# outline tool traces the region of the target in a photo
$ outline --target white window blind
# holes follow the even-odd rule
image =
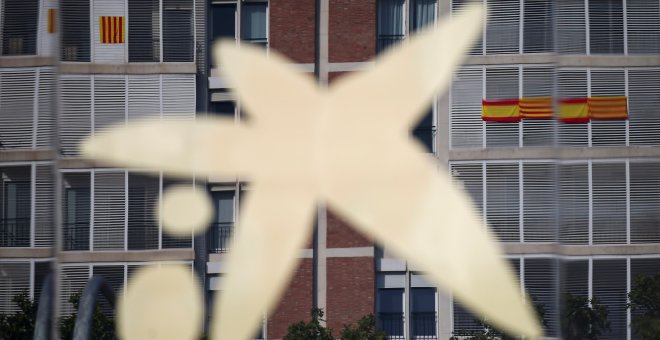
[[[561,262],[562,271],[561,280],[561,288],[560,293],[563,302],[563,299],[565,294],[587,298],[589,297],[589,260],[585,259],[576,260],[568,259]]]
[[[523,0],[523,15],[524,19],[523,36],[523,49],[524,53],[543,53],[554,52],[554,34],[555,0]]]
[[[103,277],[105,281],[111,288],[118,300],[121,298],[121,292],[124,287],[125,273],[125,266],[121,264],[119,265],[94,265],[92,268],[92,276],[99,276]],[[98,296],[97,300],[101,307],[102,312],[109,317],[115,316],[115,308],[112,307],[103,296]]]
[[[63,174],[63,206],[64,210],[63,215],[63,251],[71,250],[78,251],[90,249],[91,201],[91,176],[89,171],[72,173],[68,172]]]
[[[589,30],[590,54],[623,54],[624,50],[623,46],[624,42],[623,35],[624,31],[623,24],[623,0],[589,0]]]
[[[159,245],[159,222],[156,218],[160,192],[160,174],[135,173],[129,171],[128,178],[128,250],[153,249],[158,249]]]
[[[129,62],[160,62],[160,0],[128,0],[128,56]]]
[[[90,61],[91,54],[90,45],[90,35],[94,33],[98,34],[98,31],[90,32],[90,20],[85,20],[85,18],[90,18],[90,0],[60,0],[59,2],[61,16],[60,52],[61,60],[66,61],[86,62]]]
[[[126,224],[126,205],[125,192],[126,180],[124,171],[100,171],[96,170],[94,173],[94,199],[93,244],[94,250],[123,250]]]
[[[519,67],[488,67],[486,70],[486,88],[485,99],[489,100],[502,99],[515,99],[519,98]],[[506,146],[511,147],[519,146],[519,129],[520,123],[486,122],[486,147],[502,147]]]
[[[660,94],[660,69],[637,69],[631,68],[628,72],[629,119],[630,145],[660,145]]]
[[[553,258],[524,258],[524,281],[526,290],[531,299],[528,303],[541,305],[545,313],[543,318],[547,324],[544,330],[544,336],[555,337],[558,335],[559,322],[558,287],[559,285],[558,260]]]
[[[51,148],[53,144],[55,120],[53,109],[53,98],[55,87],[55,74],[53,68],[40,68],[38,72],[38,101],[37,114],[38,116],[36,132],[36,148]]]
[[[60,139],[61,153],[66,156],[75,156],[79,155],[78,146],[82,139],[91,134],[91,115],[92,109],[91,86],[91,77],[82,75],[62,75],[59,81],[61,110],[60,115]]]
[[[543,66],[526,66],[522,68],[522,98],[539,97],[554,97],[555,87],[555,72],[553,67]],[[522,123],[523,131],[523,147],[534,146],[553,146],[555,142],[555,121],[554,117],[550,119],[523,119]]]
[[[114,126],[125,121],[126,111],[126,76],[122,75],[94,75],[94,96],[93,100],[94,108],[94,134],[99,135],[106,129]]]
[[[163,8],[162,11],[162,20],[163,36],[162,40],[163,48],[163,62],[192,62],[194,53],[193,9],[193,0],[161,0]]]
[[[559,166],[559,222],[560,242],[563,244],[587,244],[589,236],[589,187],[588,164],[584,163],[566,163]]]
[[[23,261],[21,262],[0,262],[0,271],[3,275],[0,275],[0,297],[0,314],[12,314],[21,310],[19,308],[12,300],[15,296],[21,293],[30,293],[30,263]]]
[[[11,69],[0,69],[0,87],[2,90],[0,93],[0,143],[2,148],[23,149],[32,149],[35,86],[36,74],[36,69],[29,69],[13,68]]]
[[[558,99],[577,98],[586,98],[588,95],[588,88],[587,71],[583,69],[559,69],[557,75],[557,91]],[[576,146],[585,147],[589,145],[589,128],[588,124],[567,124],[559,123],[558,128],[558,144],[565,146]]]
[[[451,148],[481,148],[483,145],[483,122],[481,118],[481,101],[483,97],[483,73],[481,67],[461,67],[455,74],[451,89],[451,115],[450,119],[451,143]]]
[[[55,196],[53,163],[41,163],[36,165],[35,190],[34,207],[35,213],[34,222],[35,228],[34,245],[38,247],[49,247],[53,245],[54,215],[54,198]]]
[[[2,11],[0,11],[0,22],[1,54],[5,56],[12,55],[33,55],[37,54],[37,32],[39,12],[39,0],[3,0],[0,4]]]
[[[487,163],[486,166],[486,213],[488,222],[491,229],[500,241],[505,242],[519,242],[520,238],[519,225],[520,225],[519,168],[517,161],[516,163]]]
[[[475,4],[484,4],[484,0],[452,0],[451,5],[451,11],[453,16],[459,15],[462,13],[463,9],[466,5]],[[479,38],[472,47],[468,53],[471,55],[483,55],[483,36],[481,33]]]
[[[483,213],[483,166],[481,162],[472,162],[470,163],[455,163],[451,164],[451,173],[454,179],[462,185],[463,189],[467,191],[471,198],[476,208]]]
[[[556,167],[555,163],[547,162],[540,163],[532,162],[523,162],[523,198],[522,196],[523,207],[524,242],[556,242],[557,238],[557,184]]]
[[[609,69],[605,70],[597,69],[590,70],[591,83],[591,97],[608,96],[625,96],[625,74],[623,69]],[[592,142],[592,146],[623,146],[626,142],[626,121],[622,120],[601,121],[595,120],[591,120]]]
[[[162,76],[162,98],[163,118],[170,119],[180,119],[185,120],[194,119],[196,113],[195,90],[196,92],[195,74],[167,74]]]
[[[127,114],[129,122],[142,119],[156,119],[160,117],[161,106],[160,93],[160,75],[128,75],[128,101]]]
[[[556,0],[556,12],[557,52],[564,54],[586,54],[586,14],[584,1],[568,0]]]
[[[626,243],[626,232],[627,228],[626,213],[627,209],[626,198],[626,166],[625,162],[607,163],[592,162],[592,196],[593,244],[617,244]]]
[[[90,277],[90,269],[88,265],[65,265],[61,267],[60,288],[60,293],[59,297],[60,303],[60,316],[68,315],[77,312],[69,301],[71,295],[82,293]]]
[[[520,36],[519,32],[520,28],[520,0],[487,0],[488,16],[486,30],[486,54],[516,54],[520,53]]]
[[[605,331],[599,339],[615,340],[626,339],[627,327],[627,314],[626,310],[627,296],[627,263],[626,259],[593,260],[593,297],[599,299],[601,303],[607,306],[608,310],[608,320],[610,323],[610,331]]]
[[[653,0],[626,0],[627,32],[628,54],[655,54],[660,53],[660,2]]]
[[[650,162],[633,162],[631,161],[629,165],[630,169],[630,242],[634,244],[653,243],[660,243],[660,162],[656,161]]]

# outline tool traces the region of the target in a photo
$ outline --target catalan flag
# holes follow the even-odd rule
[[[49,8],[47,14],[48,12],[47,21],[47,31],[48,33],[52,33],[56,32],[56,9],[52,8]]]
[[[529,98],[523,98],[519,100],[520,112],[521,118],[528,119],[549,119],[553,117],[552,97],[531,97]]]
[[[521,116],[520,114],[519,99],[506,99],[502,100],[482,100],[482,120],[496,122],[516,122],[520,121]]]
[[[124,43],[124,16],[99,16],[99,22],[100,42],[103,44],[109,44]]]
[[[589,122],[590,118],[588,106],[588,102],[587,98],[571,98],[567,99],[559,99],[559,120],[564,123],[584,123]]]
[[[627,103],[627,98],[624,96],[610,96],[608,97],[590,97],[588,100],[589,111],[591,119],[598,120],[624,120],[628,118]]]

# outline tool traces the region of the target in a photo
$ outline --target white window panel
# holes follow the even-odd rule
[[[483,213],[483,166],[481,162],[473,162],[469,163],[457,163],[451,164],[451,173],[455,181],[458,181],[467,192],[478,210]]]
[[[194,54],[193,8],[193,0],[161,0],[162,6],[162,24],[163,36],[162,40],[163,62],[192,62]]]
[[[0,50],[0,55],[6,56],[15,55],[37,55],[37,32],[39,12],[39,0],[2,0],[0,15],[0,39],[1,43]]]
[[[484,0],[452,0],[451,5],[451,11],[453,16],[459,15],[463,12],[463,8],[467,5],[472,4],[482,4],[483,6]],[[471,55],[483,55],[483,35],[481,34],[478,39],[472,47],[468,53]]]
[[[523,210],[524,242],[556,242],[557,238],[557,204],[556,167],[555,163],[545,163],[527,162],[523,164]]]
[[[128,122],[143,119],[155,119],[160,117],[161,106],[160,93],[160,75],[128,75]]]
[[[593,244],[619,244],[626,243],[627,218],[626,217],[627,206],[626,201],[626,165],[624,162],[610,163],[602,163],[594,162],[592,165],[592,196]]]
[[[487,163],[486,166],[486,213],[488,222],[493,234],[497,236],[498,240],[504,242],[520,242],[520,233],[519,229],[520,223],[519,166],[517,162],[515,163]]]
[[[126,180],[124,170],[118,171],[95,171],[94,176],[94,203],[93,210],[94,214],[93,229],[93,244],[94,250],[123,250],[124,248],[126,209],[126,199],[125,190]]]
[[[37,164],[35,174],[36,174],[35,181],[34,203],[35,219],[34,223],[35,227],[35,241],[34,245],[38,247],[49,247],[53,245],[54,215],[54,200],[55,194],[54,181],[53,164]]]
[[[89,62],[91,54],[90,34],[96,34],[94,41],[98,42],[98,17],[95,18],[94,31],[90,32],[90,19],[85,20],[85,18],[90,18],[90,0],[59,0],[60,9],[60,14],[57,18],[61,18],[60,49],[60,56],[62,61]]]
[[[623,0],[589,0],[589,38],[590,54],[624,54],[624,39]]]
[[[520,53],[520,0],[487,0],[488,14],[486,29],[486,54],[516,54]]]
[[[61,105],[59,134],[60,132],[60,145],[62,154],[66,156],[75,156],[79,155],[79,143],[93,131],[91,129],[92,125],[91,114],[92,110],[91,87],[91,76],[79,75],[62,75],[59,82],[60,90],[60,101]]]
[[[632,244],[655,243],[660,243],[660,162],[654,161],[652,162],[630,162],[630,240]]]
[[[92,276],[102,276],[107,284],[109,285],[117,298],[120,298],[120,293],[124,287],[125,277],[125,265],[121,264],[115,264],[111,265],[94,265],[92,268]],[[112,307],[103,296],[98,296],[97,300],[100,305],[102,311],[107,317],[115,317],[115,308]]]
[[[88,265],[66,265],[61,267],[60,278],[60,292],[59,296],[60,310],[61,315],[68,315],[77,312],[69,301],[70,297],[74,294],[82,293],[90,277],[90,269]]]
[[[94,106],[94,134],[97,135],[107,129],[125,122],[126,112],[126,77],[123,75],[94,75],[94,96],[93,100]]]
[[[655,54],[660,53],[660,2],[653,0],[626,0],[627,28],[627,32],[628,54]]]
[[[623,69],[597,70],[590,70],[591,82],[591,92],[590,96],[594,97],[605,96],[625,96],[625,74]],[[591,132],[592,146],[624,146],[626,143],[626,121],[622,120],[601,121],[595,120],[591,120]]]
[[[554,52],[554,40],[555,0],[523,0],[524,7],[523,48],[523,53],[547,53]]]
[[[62,249],[66,251],[72,250],[77,251],[90,250],[91,212],[91,191],[92,187],[90,170],[81,172],[67,172],[62,174],[63,184],[63,223],[62,221],[63,229],[62,233],[63,241]]]
[[[12,314],[20,311],[19,307],[12,301],[15,296],[23,292],[29,293],[30,289],[30,262],[0,262],[0,284],[1,289],[0,290],[0,314]]]
[[[563,244],[587,244],[589,240],[589,188],[588,163],[569,163],[559,165],[559,224],[560,242]]]
[[[160,178],[159,174],[140,173],[129,172],[128,177],[128,246],[128,250],[158,249],[159,245],[159,221],[156,219],[160,193]]]
[[[489,100],[506,99],[515,99],[519,98],[519,67],[493,67],[491,68],[486,68],[486,88],[485,99]],[[519,146],[519,129],[520,123],[486,122],[486,147],[512,147]]]
[[[626,309],[627,299],[627,260],[625,259],[593,260],[593,298],[597,299],[608,308],[608,320],[610,323],[610,331],[603,332],[599,339],[618,340],[627,338],[627,313]]]
[[[570,0],[556,0],[557,52],[563,54],[586,54],[586,14],[584,1]]]
[[[92,5],[93,10],[92,23],[93,29],[92,36],[93,46],[93,61],[97,63],[123,63],[126,59],[126,46],[128,42],[126,38],[126,6],[125,1],[107,0],[93,0]],[[124,17],[124,43],[101,43],[100,36],[100,27],[99,16],[120,16]]]
[[[589,260],[585,259],[570,259],[562,261],[561,265],[562,269],[560,294],[563,295],[568,293],[574,296],[578,296],[588,298],[589,296]]]
[[[543,66],[525,66],[522,70],[522,98],[535,97],[554,97],[555,72],[553,67]],[[523,119],[522,123],[523,131],[523,146],[553,146],[555,143],[555,118],[549,119]]]
[[[547,324],[544,330],[544,335],[550,337],[557,337],[559,328],[559,306],[558,285],[559,281],[557,260],[553,258],[524,258],[524,275],[525,289],[532,300],[527,302],[531,304],[538,304],[542,306],[545,312],[544,319]]]
[[[55,74],[53,68],[48,67],[39,69],[38,94],[38,102],[37,111],[38,119],[37,124],[36,147],[47,149],[52,148],[53,143],[55,122],[53,108],[53,98],[55,87]]]
[[[162,102],[163,118],[170,119],[179,119],[186,120],[193,119],[196,113],[195,74],[168,74],[162,76],[162,94],[163,92]]]
[[[128,0],[128,30],[127,34],[129,43],[128,46],[128,54],[129,62],[159,62],[161,45],[160,36],[160,0]]]
[[[575,98],[586,98],[588,95],[588,88],[587,71],[578,69],[559,69],[557,76],[557,94],[558,99]],[[585,147],[589,145],[589,128],[588,124],[568,124],[558,123],[558,144],[565,146],[574,146]]]
[[[36,73],[36,69],[17,69],[0,69],[0,109],[0,143],[3,148],[22,149],[32,149],[34,110],[34,104]]]
[[[451,116],[450,120],[451,128],[451,148],[481,148],[483,145],[483,122],[481,118],[481,112],[482,108],[481,101],[483,97],[483,72],[481,67],[463,67],[457,71],[451,89]]]
[[[660,94],[660,69],[635,69],[631,68],[628,72],[628,93],[630,145],[660,145]]]

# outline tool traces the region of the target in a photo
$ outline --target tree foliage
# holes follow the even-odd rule
[[[630,302],[628,306],[632,310],[638,313],[633,313],[632,326],[632,330],[637,337],[642,340],[650,340],[657,339],[660,332],[660,273],[653,276],[648,276],[640,275],[635,278],[633,287],[628,295]]]
[[[110,340],[116,339],[115,332],[115,327],[113,318],[105,315],[101,309],[100,303],[97,300],[93,320],[93,325],[91,339]],[[72,339],[77,313],[72,313],[71,315],[65,316],[60,319],[60,336],[64,339]],[[70,296],[69,301],[74,307],[74,310],[78,310],[80,302],[81,293],[75,293]]]
[[[575,296],[567,293],[564,297],[561,321],[562,334],[565,340],[595,340],[606,331],[610,329],[610,322],[607,320],[608,316],[608,311],[607,306],[600,304],[598,299],[594,297],[590,300],[582,296]]]
[[[0,315],[0,339],[12,339],[23,340],[32,339],[35,325],[38,306],[36,302],[30,299],[28,292],[23,292],[14,296],[12,300],[17,306],[19,310],[13,314],[9,315]]]
[[[358,321],[356,325],[344,325],[340,335],[340,340],[387,340],[387,334],[383,331],[377,330],[376,326],[376,322],[375,318],[373,314],[370,314],[363,317]]]
[[[321,325],[322,318],[324,314],[322,309],[314,307],[311,311],[311,320],[308,322],[301,321],[289,326],[287,335],[282,340],[333,340],[332,330]]]

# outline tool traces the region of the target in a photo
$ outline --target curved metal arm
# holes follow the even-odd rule
[[[74,328],[73,340],[87,340],[91,339],[93,324],[93,318],[96,308],[96,301],[97,293],[101,292],[102,294],[114,309],[115,301],[115,295],[112,289],[107,283],[105,279],[101,276],[93,276],[86,286],[81,297],[77,316]]]
[[[50,332],[51,328],[51,318],[53,311],[53,298],[52,294],[53,284],[53,277],[52,273],[49,273],[44,280],[41,289],[41,293],[38,307],[33,340],[50,340],[51,336]]]

